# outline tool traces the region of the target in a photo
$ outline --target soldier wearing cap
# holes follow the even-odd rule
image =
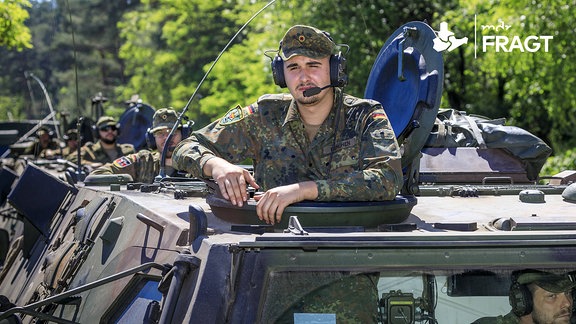
[[[78,133],[77,129],[69,129],[66,133],[64,137],[65,143],[66,141],[66,145],[67,146],[62,149],[62,155],[65,159],[69,159],[70,154],[75,154],[77,153],[78,143]]]
[[[59,142],[53,138],[53,131],[46,126],[41,126],[36,132],[37,139],[34,141],[33,145],[29,147],[25,150],[23,154],[28,155],[32,155],[36,158],[41,158],[50,159],[61,155]]]
[[[153,183],[156,176],[159,175],[161,158],[161,152],[163,151],[169,132],[178,120],[177,113],[171,108],[162,108],[154,113],[152,128],[148,131],[153,135],[154,143],[150,143],[152,147],[158,148],[154,151],[146,150],[141,150],[136,153],[123,156],[94,170],[91,174],[130,174],[135,182]],[[182,139],[181,124],[175,131],[171,139],[166,155],[165,163],[166,171],[166,175],[173,176],[178,172],[172,166],[172,153],[173,149]]]
[[[234,205],[241,206],[248,200],[247,184],[264,193],[256,194],[258,218],[271,225],[280,221],[284,209],[290,204],[305,200],[330,201],[366,201],[394,199],[401,187],[402,179],[400,150],[393,130],[381,104],[372,100],[361,99],[345,94],[342,88],[347,82],[343,57],[335,53],[336,45],[328,33],[309,26],[297,25],[290,28],[281,41],[278,55],[271,61],[275,84],[288,88],[290,94],[264,95],[256,102],[245,107],[238,106],[230,110],[220,119],[193,133],[191,137],[178,145],[174,153],[174,166],[200,178],[213,178],[218,184],[222,195]],[[237,164],[250,158],[254,165],[254,176]]]
[[[512,309],[510,313],[502,316],[480,318],[472,324],[514,324],[519,323],[523,324],[566,323],[570,323],[573,301],[572,292],[576,284],[568,275],[560,275],[543,271],[531,269],[517,271],[512,274],[512,284],[509,298]]]
[[[81,164],[90,168],[95,168],[113,161],[119,157],[135,152],[135,147],[131,144],[117,144],[118,132],[118,125],[115,118],[108,116],[101,116],[98,120],[95,126],[97,134],[96,135],[97,140],[96,143],[90,142],[86,143],[81,149]],[[70,161],[76,162],[78,157],[74,154],[70,154]]]

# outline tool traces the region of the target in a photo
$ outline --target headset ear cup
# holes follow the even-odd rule
[[[339,53],[336,55],[330,55],[330,81],[332,85],[339,87],[343,87],[347,85],[348,81],[347,71],[346,66],[346,59]]]
[[[190,125],[188,124],[184,124],[181,128],[181,132],[182,138],[181,136],[182,140],[183,140],[189,137],[190,136],[192,131]]]
[[[96,139],[94,140],[99,140],[100,138],[98,128],[97,129],[96,125],[92,125],[91,130],[92,128],[93,137]]]
[[[284,62],[283,64],[283,59],[278,55],[276,55],[271,62],[271,66],[273,78],[276,85],[280,86],[281,88],[285,88],[287,87],[284,74],[283,68]]]
[[[153,133],[152,133],[150,128],[148,128],[146,132],[146,141],[147,145],[150,150],[154,150],[157,148],[156,145],[155,139]]]
[[[512,311],[516,316],[520,317],[531,313],[533,308],[532,295],[528,288],[524,285],[514,282],[510,288],[509,297],[509,302],[512,307]]]

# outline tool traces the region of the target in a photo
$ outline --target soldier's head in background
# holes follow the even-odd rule
[[[161,108],[154,113],[152,127],[150,131],[154,137],[155,145],[158,151],[162,152],[164,148],[169,133],[174,126],[178,121],[178,116],[175,110],[171,108]],[[167,158],[171,157],[175,146],[183,139],[182,132],[182,125],[179,125],[177,129],[175,130],[170,142],[166,155]]]
[[[115,144],[117,140],[118,136],[118,124],[115,118],[108,116],[103,116],[98,119],[96,124],[97,138],[101,141],[107,144]]]

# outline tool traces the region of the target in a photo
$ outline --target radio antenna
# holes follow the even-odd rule
[[[199,89],[216,64],[224,53],[229,47],[239,34],[247,27],[250,22],[254,19],[263,11],[268,7],[273,4],[277,0],[272,0],[254,14],[252,16],[234,35],[225,46],[218,55],[202,78],[198,85],[186,104],[182,111],[178,116],[177,120],[166,139],[165,144],[161,153],[161,159],[159,175],[155,179],[155,181],[160,181],[166,177],[165,165],[166,161],[166,155],[168,148],[170,142],[173,136],[175,130],[181,122],[184,115],[187,111],[191,103],[195,97]]]
[[[66,4],[68,11],[71,30],[72,43],[73,49],[73,53],[74,61],[73,59],[74,68],[75,82],[75,86],[76,106],[78,110],[78,118],[76,128],[77,126],[78,137],[77,160],[77,168],[75,176],[77,181],[84,181],[86,174],[82,169],[81,152],[80,146],[81,148],[83,141],[83,134],[82,130],[83,120],[79,99],[78,73],[77,56],[77,51],[75,42],[75,38],[74,27],[72,18],[70,5],[68,0],[66,0]]]

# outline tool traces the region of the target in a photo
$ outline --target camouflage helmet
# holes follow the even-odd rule
[[[162,108],[158,110],[154,113],[152,127],[151,132],[153,133],[162,129],[171,129],[178,120],[178,116],[175,110],[170,107],[168,108]]]
[[[576,287],[576,281],[572,281],[568,275],[560,275],[552,273],[542,271],[534,270],[527,270],[529,271],[524,271],[518,275],[517,279],[517,283],[525,285],[533,283],[549,292],[555,293],[559,293],[569,291]]]
[[[106,128],[104,127],[112,126],[117,127],[117,122],[115,118],[110,116],[103,116],[99,118],[96,124],[96,127],[99,129]]]
[[[302,25],[295,25],[287,31],[280,44],[280,52],[279,54],[283,60],[287,60],[297,55],[301,55],[316,59],[323,58],[332,54],[335,48],[335,44],[329,34],[314,27]]]

